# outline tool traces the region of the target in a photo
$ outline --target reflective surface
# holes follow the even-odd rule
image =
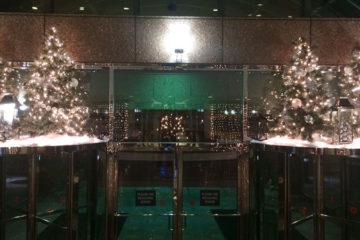
[[[258,144],[253,144],[254,155],[251,161],[253,177],[251,186],[255,186],[256,193],[251,194],[251,199],[256,203],[252,206],[254,221],[260,226],[256,229],[252,229],[255,239],[313,239],[340,240],[356,239],[360,233],[359,229],[360,223],[358,213],[358,189],[354,189],[354,183],[359,181],[357,172],[360,159],[358,156],[344,156],[333,151],[328,155],[327,150],[270,146]]]
[[[39,0],[35,1],[25,0],[14,0],[16,1],[4,0],[0,6],[0,11],[33,12],[60,13],[95,14],[137,15],[194,16],[224,16],[259,17],[293,17],[312,16],[335,17],[341,16],[350,17],[355,17],[359,16],[359,12],[356,7],[356,2],[345,0],[341,1],[339,0],[327,2],[318,0],[310,1],[271,1],[231,0],[169,0],[167,1],[153,0],[144,1],[140,0],[126,0],[119,2],[115,2],[111,0],[93,0],[85,1],[55,0]]]

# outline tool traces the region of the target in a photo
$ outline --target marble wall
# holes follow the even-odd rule
[[[214,64],[247,64],[251,65],[282,64],[287,63],[291,55],[292,49],[292,42],[299,37],[304,37],[313,44],[314,52],[320,57],[320,63],[327,64],[345,64],[350,60],[351,50],[356,44],[360,44],[360,20],[354,19],[254,19],[234,18],[161,17],[131,17],[107,16],[53,15],[18,14],[0,13],[0,52],[4,58],[14,61],[32,61],[41,51],[43,38],[47,30],[53,25],[57,28],[69,54],[75,61],[85,63],[136,63],[140,64],[155,63],[170,63],[174,62]],[[183,49],[183,54],[176,54],[174,49]]]

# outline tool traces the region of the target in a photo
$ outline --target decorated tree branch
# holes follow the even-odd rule
[[[22,124],[22,129],[27,133],[33,136],[51,133],[74,135],[81,135],[85,133],[85,127],[88,117],[88,109],[86,105],[86,101],[88,93],[84,83],[79,76],[78,70],[76,71],[74,63],[64,50],[63,44],[59,39],[55,28],[51,28],[46,38],[42,54],[36,59],[34,65],[30,67],[30,77],[25,85],[26,95],[26,104],[29,110],[23,115]]]

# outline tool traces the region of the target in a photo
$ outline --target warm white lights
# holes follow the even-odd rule
[[[15,103],[7,103],[5,104],[0,104],[0,119],[2,119],[6,122],[11,125],[13,122],[13,121],[17,114],[16,106]]]
[[[171,62],[189,62],[189,57],[192,53],[195,47],[195,40],[192,34],[190,25],[183,21],[178,21],[176,20],[168,25],[168,29],[167,33],[164,38],[163,41],[164,50],[169,57]]]
[[[80,6],[79,9],[80,11],[84,11],[85,9],[85,7],[84,6]]]
[[[36,6],[32,6],[32,10],[38,10],[38,7]]]
[[[218,12],[218,10],[219,9],[215,8],[211,11],[216,12]]]
[[[123,7],[124,12],[125,11],[129,11],[131,9],[128,7]]]

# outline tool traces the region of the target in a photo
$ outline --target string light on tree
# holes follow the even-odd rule
[[[185,130],[184,126],[183,125],[183,116],[173,114],[173,113],[163,115],[160,122],[160,132],[162,140],[173,141],[179,140],[184,136]]]
[[[81,135],[85,133],[84,127],[88,117],[88,109],[85,104],[85,100],[88,94],[84,84],[79,77],[79,72],[76,71],[74,63],[64,51],[63,44],[59,39],[55,28],[51,28],[48,33],[45,42],[43,52],[35,61],[34,65],[29,68],[31,76],[25,85],[26,95],[26,105],[29,107],[21,122],[23,130],[33,136],[51,133],[74,135]]]

